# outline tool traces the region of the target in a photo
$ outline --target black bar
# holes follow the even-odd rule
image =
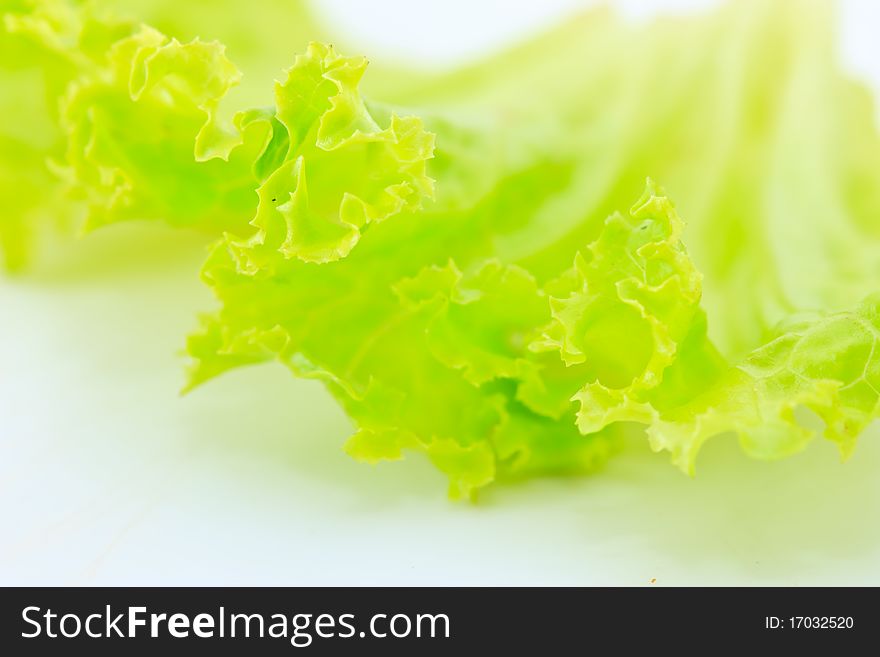
[[[92,655],[153,654],[278,654],[303,651],[313,654],[350,654],[379,651],[383,654],[467,654],[484,646],[519,654],[588,654],[610,645],[626,654],[635,649],[667,650],[688,653],[744,648],[805,646],[834,649],[871,645],[878,632],[877,589],[788,589],[652,588],[573,588],[141,588],[6,588],[0,594],[0,648],[6,655],[62,653],[65,649],[81,649]],[[150,637],[152,614],[186,614],[186,623],[177,618],[176,633],[189,632],[186,638],[173,638],[161,616],[155,623],[157,638]],[[235,620],[236,638],[229,637],[231,614],[262,615],[264,637],[258,639],[260,620],[251,618],[250,637],[244,637],[244,619]],[[80,622],[79,635],[73,638],[60,637],[59,620],[64,614],[75,614]],[[116,636],[127,631],[129,607],[145,607],[134,616],[146,624],[135,626],[135,638]],[[214,633],[210,639],[196,636],[192,624],[198,613],[211,615],[213,627],[204,616],[199,627],[202,634]],[[84,621],[93,613],[90,629],[94,635],[109,631],[111,638],[86,637]],[[75,634],[77,619],[66,618],[64,630]],[[109,604],[112,619],[124,615],[108,631],[106,617]],[[290,643],[297,614],[299,629],[296,648]],[[278,635],[285,627],[286,637],[268,637],[270,625]],[[388,635],[382,638],[371,635],[371,628]],[[448,638],[443,630],[447,627],[441,615],[448,617]],[[219,639],[221,615],[225,637]],[[21,636],[38,632],[34,639]]]

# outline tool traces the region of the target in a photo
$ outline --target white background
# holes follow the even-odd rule
[[[352,462],[339,449],[349,423],[317,383],[295,380],[279,367],[258,367],[229,374],[180,399],[182,336],[194,327],[193,310],[213,307],[209,294],[195,277],[201,256],[197,243],[175,240],[172,254],[162,228],[127,226],[97,233],[30,277],[0,284],[0,584],[627,584],[880,584],[880,434],[877,424],[864,436],[853,459],[842,466],[832,445],[817,440],[805,453],[779,463],[760,463],[743,458],[731,439],[711,441],[702,454],[696,479],[688,479],[640,444],[631,445],[596,477],[534,481],[491,490],[475,505],[448,502],[443,478],[420,458],[372,467]],[[335,0],[321,5],[329,17],[348,26],[367,46],[381,44],[417,59],[447,65],[551,23],[578,3],[561,0],[535,2],[408,2]],[[877,12],[867,3],[849,3],[844,24],[845,57],[853,71],[880,81],[876,40]],[[382,29],[384,13],[416,8],[430,17],[420,32]],[[653,11],[653,3],[628,2],[627,11],[637,18]],[[118,251],[120,232],[140,244],[136,253]],[[160,253],[167,257],[168,267],[154,268]],[[679,7],[706,3],[674,2]]]

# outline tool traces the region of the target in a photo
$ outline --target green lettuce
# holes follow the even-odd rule
[[[65,135],[61,125],[59,101],[80,70],[91,68],[103,49],[124,33],[127,27],[112,20],[89,16],[81,6],[63,1],[37,3],[15,0],[1,0],[0,5],[0,81],[3,91],[0,102],[0,202],[4,209],[0,221],[0,255],[9,270],[21,269],[26,265],[37,241],[55,226],[69,226],[79,218],[79,208],[68,202],[54,166],[62,159],[66,146]]]
[[[449,73],[429,73],[389,67],[371,84],[374,66],[306,36],[325,33],[299,3],[259,2],[242,23],[162,1],[128,5],[171,34],[109,13],[101,4],[41,0],[4,6],[2,75],[33,103],[29,119],[15,103],[3,103],[2,193],[12,209],[0,225],[8,265],[26,261],[25,235],[49,219],[68,216],[89,229],[137,219],[202,230],[213,243],[201,275],[220,305],[188,340],[190,388],[235,367],[277,361],[297,376],[321,380],[356,425],[344,449],[370,463],[421,451],[449,478],[451,496],[470,496],[493,481],[540,474],[594,471],[615,451],[621,433],[642,426],[650,445],[690,473],[704,441],[733,432],[749,455],[772,460],[801,450],[815,433],[799,408],[812,410],[845,457],[852,453],[857,435],[880,413],[880,142],[869,95],[840,71],[835,57],[830,4],[743,0],[703,14],[633,24],[601,8],[502,54]],[[247,36],[263,33],[256,16],[274,20],[257,46],[246,47]],[[297,19],[288,39],[276,26],[283,16]]]

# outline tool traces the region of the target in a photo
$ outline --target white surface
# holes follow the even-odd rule
[[[278,366],[232,372],[183,399],[174,394],[182,382],[178,352],[196,310],[213,306],[207,291],[195,278],[200,256],[197,243],[179,243],[160,272],[155,269],[156,253],[168,251],[169,234],[157,228],[125,227],[91,236],[50,269],[24,280],[0,285],[0,584],[616,584],[639,585],[720,584],[880,584],[880,432],[875,424],[849,463],[840,465],[832,445],[819,441],[798,457],[772,464],[748,461],[729,440],[717,440],[703,451],[697,479],[688,479],[639,444],[612,460],[605,472],[591,478],[545,480],[492,489],[476,506],[447,502],[443,478],[421,460],[370,467],[352,462],[339,449],[349,423],[317,383],[294,380]],[[116,253],[114,245],[124,239],[140,253]],[[106,262],[104,273],[95,272],[93,262]]]

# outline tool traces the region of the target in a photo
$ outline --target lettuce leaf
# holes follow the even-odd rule
[[[251,207],[254,182],[249,163],[241,158],[204,162],[236,140],[233,126],[219,124],[218,105],[229,88],[237,83],[239,75],[219,44],[193,41],[184,45],[144,26],[135,33],[112,44],[104,66],[73,81],[62,102],[62,124],[68,136],[63,174],[67,177],[71,194],[86,201],[87,229],[124,220],[161,218],[175,225],[191,225],[208,222],[219,227],[238,224],[238,215]]]
[[[60,0],[36,2],[21,0],[1,0],[0,5],[0,84],[3,90],[0,103],[0,201],[4,209],[0,222],[0,257],[8,270],[19,270],[26,266],[37,242],[55,226],[70,226],[81,214],[77,205],[67,202],[54,165],[62,159],[66,146],[65,135],[60,123],[59,100],[80,70],[92,68],[105,47],[129,30],[131,26],[103,15],[93,14],[80,4]]]
[[[795,413],[798,406],[810,409],[824,422],[824,436],[837,444],[844,459],[853,453],[856,438],[869,423],[880,415],[880,295],[874,294],[849,311],[792,318],[776,329],[775,336],[722,376],[716,383],[687,402],[653,417],[648,432],[652,447],[671,451],[675,464],[693,473],[697,452],[707,438],[727,432],[735,432],[744,451],[757,458],[779,458],[799,452],[816,432]]]
[[[1,104],[0,197],[12,210],[0,222],[0,239],[9,266],[25,263],[27,235],[49,220],[83,218],[88,229],[139,219],[201,229],[215,241],[201,273],[220,303],[188,340],[190,388],[235,367],[277,360],[295,375],[322,381],[356,425],[344,449],[368,463],[421,452],[449,477],[451,496],[466,498],[493,481],[547,473],[592,471],[615,451],[621,433],[641,424],[652,447],[692,474],[701,444],[715,435],[734,433],[750,456],[779,459],[803,448],[815,433],[801,409],[815,413],[844,457],[852,453],[857,435],[879,414],[880,142],[868,94],[838,70],[828,4],[745,0],[702,14],[635,25],[598,9],[510,51],[449,74],[387,70],[370,86],[367,60],[305,37],[321,31],[301,5],[262,0],[242,23],[164,1],[140,4],[144,14],[169,32],[114,16],[97,3],[4,1],[2,80],[33,105]],[[273,24],[252,48],[262,20],[301,15],[288,34]],[[294,44],[301,50],[273,87],[265,78],[289,58],[277,49]],[[382,103],[361,89],[384,90]],[[246,77],[231,57],[240,52]],[[663,181],[678,205],[651,178]]]
[[[0,0],[0,79],[5,93],[0,101],[0,200],[6,210],[0,221],[0,257],[8,270],[24,269],[51,232],[69,233],[130,219],[164,220],[178,226],[193,226],[211,233],[244,225],[240,218],[252,208],[256,180],[252,166],[265,135],[252,127],[249,141],[252,152],[238,154],[231,163],[205,162],[228,153],[239,140],[239,131],[230,120],[236,107],[247,107],[264,96],[265,77],[279,69],[279,62],[265,56],[280,46],[305,45],[318,29],[302,1],[258,0],[260,12],[247,12],[248,22],[235,12],[216,12],[204,1],[182,4],[158,0],[112,3],[99,0]],[[231,37],[236,52],[243,55],[249,69],[260,73],[240,90],[242,75],[226,56],[226,46],[215,40],[203,41],[196,36],[212,16],[210,32]],[[191,35],[183,43],[139,22],[143,16]],[[266,17],[275,13],[276,42],[267,42]]]

